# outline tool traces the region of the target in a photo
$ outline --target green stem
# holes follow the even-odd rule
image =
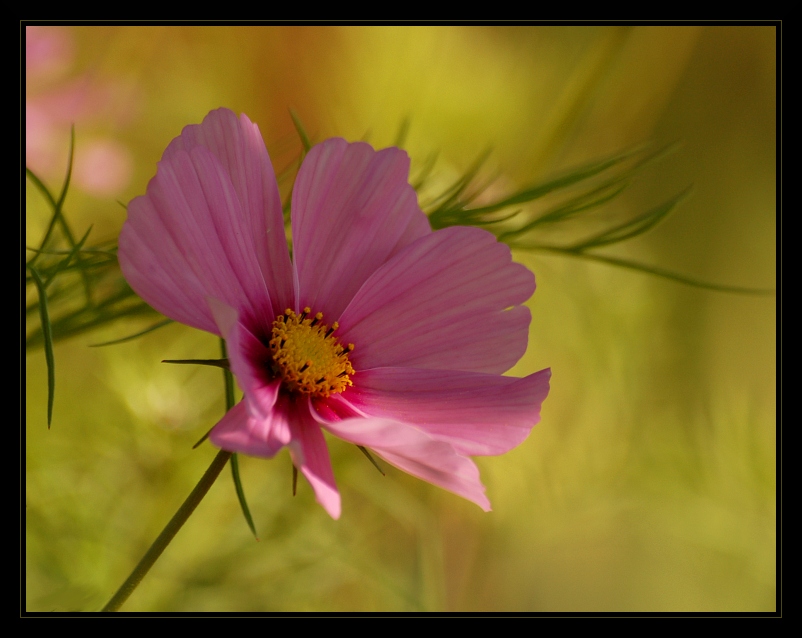
[[[209,467],[191,493],[151,546],[127,579],[102,610],[106,612],[117,611],[124,603],[139,584],[201,501],[217,478],[231,456],[231,452],[220,450]]]

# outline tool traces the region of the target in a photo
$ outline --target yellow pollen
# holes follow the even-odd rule
[[[350,377],[355,373],[348,356],[354,349],[353,343],[343,347],[333,334],[339,326],[336,321],[330,327],[323,323],[323,316],[321,312],[311,317],[311,309],[307,306],[300,316],[289,308],[273,322],[272,335],[269,345],[276,371],[282,378],[287,388],[292,391],[326,397],[343,391],[352,384]]]

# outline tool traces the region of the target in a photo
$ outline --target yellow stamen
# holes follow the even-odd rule
[[[330,327],[323,323],[323,314],[319,312],[311,317],[311,309],[306,306],[300,316],[289,308],[273,322],[272,337],[269,343],[276,371],[282,378],[286,386],[290,391],[326,397],[343,391],[352,384],[350,377],[355,373],[348,356],[354,349],[353,343],[343,347],[333,334],[339,326],[336,321]]]

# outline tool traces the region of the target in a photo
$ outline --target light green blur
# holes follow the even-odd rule
[[[525,443],[505,456],[478,459],[493,513],[388,467],[383,478],[355,446],[329,439],[344,510],[339,522],[327,517],[302,478],[293,499],[288,454],[269,460],[240,458],[240,472],[260,540],[255,542],[241,513],[228,469],[123,609],[140,611],[773,611],[776,591],[776,298],[704,291],[604,265],[535,253],[518,253],[537,278],[528,353],[510,373],[521,376],[551,366],[553,383],[539,423]],[[289,164],[301,148],[287,109],[294,108],[315,142],[334,135],[390,146],[406,117],[414,174],[437,151],[436,183],[448,183],[491,146],[488,174],[500,174],[493,187],[501,193],[644,141],[682,144],[679,150],[649,170],[609,210],[635,215],[693,185],[693,193],[658,229],[607,252],[723,284],[775,287],[776,204],[775,35],[772,27],[282,28],[62,27],[74,41],[74,60],[62,81],[84,75],[115,96],[98,114],[76,119],[76,145],[107,138],[127,149],[134,172],[121,192],[99,198],[73,187],[64,209],[79,236],[93,223],[93,241],[115,238],[126,215],[120,204],[143,192],[166,145],[183,128],[221,105],[246,114],[259,125],[277,169]],[[148,322],[123,322],[56,345],[56,393],[52,429],[46,429],[46,371],[42,349],[28,353],[26,375],[26,608],[31,611],[92,611],[103,607],[215,456],[210,444],[191,448],[224,412],[223,379],[217,368],[165,365],[161,359],[218,358],[217,338],[175,324],[132,342],[98,349],[86,346],[132,333]],[[29,185],[26,241],[37,246],[47,220],[47,206]],[[62,172],[41,176],[56,189]],[[61,131],[65,164],[69,124]]]

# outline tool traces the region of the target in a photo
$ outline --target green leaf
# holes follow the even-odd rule
[[[305,152],[306,153],[310,150],[312,145],[309,137],[297,113],[292,109],[289,110],[290,114],[297,132],[299,136]]]
[[[59,273],[69,267],[71,262],[79,252],[86,241],[92,229],[91,225],[79,242],[74,245],[71,250],[68,251],[65,258],[57,264],[55,268],[50,271],[44,283],[45,287],[47,287]]]
[[[437,204],[437,207],[429,211],[430,222],[433,229],[439,229],[455,223],[446,223],[445,220],[464,209],[464,205],[459,203],[462,195],[470,185],[490,155],[491,150],[487,149],[475,161],[468,170],[440,195],[421,207],[430,208]]]
[[[473,213],[490,213],[511,206],[529,202],[544,196],[554,191],[567,188],[596,176],[620,164],[636,155],[641,150],[637,149],[614,155],[601,160],[595,161],[567,172],[557,177],[521,190],[497,202],[472,210]]]
[[[240,478],[238,459],[238,454],[232,454],[231,459],[232,476],[238,498],[243,514],[250,529],[253,535],[258,542],[259,540],[256,530],[246,499]]]
[[[776,289],[764,288],[757,288],[719,284],[709,282],[654,266],[614,257],[579,251],[564,247],[550,246],[511,246],[515,248],[537,251],[550,252],[566,256],[590,260],[639,272],[656,276],[694,287],[721,292],[750,295],[769,296],[776,294]]]
[[[386,476],[385,472],[382,469],[376,461],[365,447],[357,444],[358,449],[364,454],[373,465],[382,475],[382,476]]]
[[[408,115],[400,123],[398,132],[394,141],[393,146],[398,147],[403,147],[406,141],[408,134],[410,126],[410,119]]]
[[[71,130],[67,171],[59,198],[55,200],[53,196],[43,183],[33,172],[26,168],[26,174],[43,193],[53,208],[53,214],[40,246],[40,251],[45,248],[51,237],[56,224],[60,225],[71,249],[75,248],[76,244],[73,234],[66,219],[63,214],[63,207],[69,188],[73,168],[75,143],[75,129],[72,125]],[[91,303],[91,284],[87,277],[79,267],[87,303]],[[42,252],[37,252],[30,260],[31,265],[36,262]],[[78,262],[82,261],[80,253],[76,253],[76,258]]]
[[[55,383],[55,368],[53,347],[52,330],[49,316],[46,291],[45,286],[37,270],[33,266],[28,266],[38,291],[39,299],[40,319],[44,338],[45,356],[47,368],[48,390],[47,421],[48,429],[50,429],[54,401]]]
[[[40,179],[33,174],[33,172],[26,168],[26,173],[43,193],[51,204],[53,209],[53,214],[39,248],[43,249],[49,241],[56,224],[60,223],[71,246],[75,243],[70,229],[63,217],[62,212],[63,204],[66,198],[71,178],[73,164],[75,135],[73,126],[71,133],[67,172],[58,200],[55,199]],[[38,255],[35,255],[31,261],[35,261]]]
[[[602,232],[571,247],[572,250],[583,251],[587,249],[616,243],[630,239],[644,233],[654,227],[668,215],[690,192],[689,188],[663,203],[635,218]]]
[[[75,127],[71,125],[70,144],[67,172],[58,201],[56,203],[56,208],[61,212],[70,184],[73,166],[75,142]]]
[[[229,359],[182,359],[180,360],[162,360],[161,363],[178,364],[190,364],[217,367],[227,370],[230,370]]]
[[[117,339],[95,344],[89,344],[89,347],[100,347],[122,343],[132,340],[156,330],[173,322],[173,319],[166,319],[157,323],[156,323],[141,331],[131,335]]]
[[[497,234],[499,241],[508,242],[513,239],[520,237],[530,232],[538,226],[563,222],[580,214],[589,212],[604,205],[620,195],[627,186],[627,181],[620,184],[621,180],[613,180],[589,191],[581,193],[550,209],[545,213],[531,220],[518,228]]]
[[[93,306],[87,306],[67,312],[63,315],[51,321],[53,328],[53,341],[65,339],[92,330],[121,318],[156,314],[154,310],[132,292],[125,289],[109,296]],[[44,337],[40,328],[26,338],[26,348],[36,347],[42,345]]]
[[[235,403],[234,390],[234,383],[233,376],[229,368],[225,368],[223,371],[225,391],[226,413],[233,408]],[[220,338],[222,359],[228,360],[225,339]]]
[[[257,541],[259,540],[251,514],[246,499],[244,491],[240,478],[237,454],[232,454],[231,459],[232,475],[237,495],[243,514],[250,529]],[[226,412],[232,409],[235,403],[234,392],[234,385],[233,376],[227,367],[223,369],[225,387],[226,407]],[[227,361],[227,350],[225,340],[221,338],[220,340],[222,359]]]
[[[52,209],[56,209],[56,201],[48,189],[37,175],[34,174],[32,170],[26,167],[26,175],[42,193],[48,201]]]
[[[436,152],[431,154],[428,158],[416,180],[412,184],[413,188],[418,191],[423,187],[431,173],[438,159],[438,155]]]

